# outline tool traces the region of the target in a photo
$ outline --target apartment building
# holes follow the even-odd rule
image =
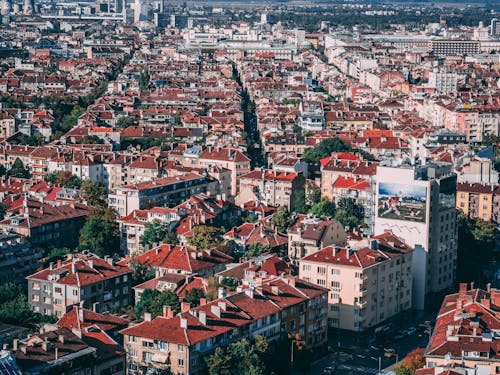
[[[195,273],[202,277],[209,277],[225,269],[225,265],[233,261],[232,257],[215,249],[200,251],[193,247],[176,245],[163,244],[137,256],[135,261],[148,267],[153,268],[156,272],[156,276],[160,277],[171,273],[189,275]]]
[[[468,370],[462,374],[483,374],[487,375],[500,373],[500,355],[498,351],[500,324],[500,290],[490,288],[489,284],[486,290],[475,289],[473,283],[469,289],[467,284],[460,284],[458,293],[451,294],[445,297],[438,313],[434,331],[424,354],[427,368],[458,366]]]
[[[250,171],[250,158],[238,149],[228,148],[214,148],[210,147],[202,151],[199,157],[199,167],[212,167],[216,166],[231,170],[231,195],[236,196],[238,192],[239,182],[239,177]]]
[[[49,264],[50,266],[27,277],[28,283],[28,302],[32,310],[47,315],[62,317],[72,306],[79,305],[86,308],[92,308],[98,312],[118,312],[130,305],[131,279],[132,270],[124,265],[115,264],[111,258],[104,259],[88,254],[72,254],[67,260]]]
[[[145,251],[144,247],[140,244],[140,240],[145,230],[147,224],[157,221],[163,224],[167,229],[172,230],[178,224],[182,217],[182,213],[177,208],[159,207],[154,207],[147,210],[135,210],[128,215],[117,220],[119,225],[120,235],[120,248],[123,254],[133,257],[134,255]]]
[[[109,205],[116,210],[121,217],[126,216],[135,210],[142,210],[149,206],[166,206],[171,207],[179,204],[183,202],[192,195],[200,193],[218,193],[218,182],[210,177],[204,176],[194,173],[187,173],[185,174],[172,177],[167,177],[132,185],[128,185],[117,187],[114,193],[109,194]]]
[[[288,256],[293,259],[298,259],[311,254],[327,246],[334,245],[341,246],[346,244],[347,236],[343,226],[338,221],[331,219],[323,219],[309,215],[297,215],[296,221],[288,230]]]
[[[412,166],[404,163],[397,166],[378,166],[376,177],[377,184],[376,197],[375,234],[391,231],[406,242],[409,246],[416,247],[420,245],[425,251],[415,251],[414,255],[413,276],[413,308],[424,309],[424,303],[432,303],[432,297],[445,290],[452,288],[455,284],[457,255],[456,194],[456,176],[452,171],[451,164],[445,163],[434,163],[421,166]]]
[[[269,170],[257,170],[257,169],[239,177],[240,184],[239,189],[239,193],[234,200],[237,205],[243,204],[249,201],[259,201],[274,207],[283,206],[292,211],[295,205],[295,199],[296,193],[300,190],[304,190],[305,180],[303,174],[284,172],[280,172]]]
[[[461,183],[495,185],[499,184],[499,174],[494,167],[494,162],[490,158],[475,156],[468,161],[457,167],[455,171],[457,174],[457,181]]]
[[[493,186],[477,183],[470,184],[468,183],[457,183],[457,196],[456,207],[469,217],[481,219],[487,221],[492,220],[494,213],[498,213],[498,207],[494,198],[500,191]]]
[[[480,49],[480,41],[464,40],[459,40],[449,39],[451,40],[434,39],[429,42],[431,51],[437,56],[447,57],[446,56],[466,55],[464,54],[471,55],[479,53]]]
[[[52,247],[73,247],[77,245],[78,239],[75,233],[79,233],[87,217],[90,213],[90,208],[84,204],[76,203],[65,204],[55,207],[51,205],[25,196],[22,196],[13,202],[9,208],[6,218],[0,221],[0,230],[7,232],[16,233],[28,237],[33,245]]]
[[[25,237],[17,234],[12,233],[10,234],[0,234],[0,283],[7,282],[20,283],[24,282],[25,277],[36,271],[41,264],[40,261],[43,255],[41,249],[33,247]]]
[[[149,370],[164,370],[169,369],[172,373],[189,375],[194,374],[202,374],[204,370],[204,358],[218,347],[222,347],[244,338],[251,338],[257,335],[262,335],[269,341],[278,340],[290,334],[299,334],[307,348],[318,349],[327,343],[327,326],[326,322],[327,304],[327,289],[291,277],[285,278],[278,277],[256,288],[249,288],[186,311],[174,317],[170,309],[165,306],[163,316],[152,319],[150,314],[145,314],[145,321],[121,331],[124,336],[124,345],[127,351],[129,374],[144,374]]]
[[[21,341],[15,340],[13,349],[16,362],[23,374],[29,375],[48,374],[73,375],[106,374],[125,375],[125,351],[105,332],[94,325],[83,328],[76,327],[72,330],[54,325],[45,325],[40,331]]]
[[[360,241],[351,241],[346,247],[329,246],[303,258],[299,262],[299,277],[309,282],[329,289],[328,300],[328,321],[330,327],[362,332],[375,326],[401,312],[411,308],[412,279],[411,270],[413,249],[400,238],[388,231],[380,235]]]

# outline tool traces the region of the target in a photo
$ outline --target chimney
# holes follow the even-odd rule
[[[487,283],[486,286],[487,292],[490,293],[491,291],[491,283]]]
[[[174,317],[174,315],[173,311],[170,306],[163,306],[163,312],[162,316],[169,319]]]
[[[198,316],[200,324],[205,325],[207,324],[207,319],[206,312],[204,311],[199,311]]]
[[[460,283],[459,286],[459,295],[464,297],[467,292],[467,283]]]
[[[207,299],[205,298],[200,298],[200,302],[199,305],[202,306],[203,306],[207,304]]]
[[[218,299],[223,298],[227,297],[226,296],[225,288],[223,287],[219,287],[218,290]]]
[[[373,250],[378,250],[378,241],[373,239],[371,240],[370,241],[370,249]]]
[[[220,307],[216,305],[212,305],[211,308],[211,313],[217,317],[218,318],[222,317],[221,316],[221,312]]]
[[[342,248],[338,246],[334,246],[333,249],[333,256],[336,256],[341,249]]]
[[[60,268],[62,265],[62,261],[60,260],[57,261],[57,266],[55,267]]]
[[[272,294],[278,296],[280,292],[279,289],[279,287],[277,286],[271,286]]]
[[[54,268],[54,262],[50,262],[49,267],[50,270],[53,270]]]
[[[226,302],[224,301],[218,301],[218,305],[221,310],[222,311],[226,311],[227,309]]]
[[[77,308],[78,313],[78,317],[79,321],[84,322],[84,312],[83,308]]]
[[[245,293],[248,297],[253,299],[254,297],[254,290],[253,288],[249,288],[245,290]]]
[[[144,321],[147,322],[151,322],[152,318],[152,317],[151,313],[147,312],[145,312],[144,315]]]
[[[458,298],[456,302],[456,311],[457,313],[461,313],[463,308],[463,300],[459,298]]]
[[[90,268],[94,268],[94,265],[93,260],[89,259],[88,262],[88,264]]]
[[[48,342],[48,338],[45,338],[45,340],[42,344],[42,348],[45,352],[49,352],[48,351],[50,347],[50,343]]]
[[[474,282],[471,282],[470,285],[470,289],[473,290],[474,288]]]
[[[489,309],[491,308],[491,303],[490,299],[486,298],[482,299],[481,300],[481,304],[485,307]]]
[[[76,274],[77,272],[76,262],[74,260],[71,264],[71,270],[72,274]]]
[[[19,349],[26,355],[27,353],[27,347],[28,346],[24,345]]]
[[[180,327],[184,329],[187,329],[188,327],[188,322],[186,318],[181,317],[180,320]]]
[[[191,307],[190,303],[186,302],[181,302],[181,313],[184,313],[189,311]]]

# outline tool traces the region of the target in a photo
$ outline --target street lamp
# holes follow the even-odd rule
[[[300,335],[296,334],[295,335],[291,334],[288,334],[288,336],[291,340],[291,366],[293,369],[294,357],[294,345],[297,344],[297,348],[300,349],[301,349],[301,345],[304,344],[304,340],[302,340]]]
[[[381,357],[379,356],[378,358],[374,357],[369,357],[372,359],[376,361],[378,361],[378,374],[382,373],[381,372]]]

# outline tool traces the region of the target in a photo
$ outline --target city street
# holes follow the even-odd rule
[[[385,349],[394,349],[397,356],[397,360],[403,359],[407,353],[416,348],[426,346],[428,342],[428,335],[420,331],[415,334],[393,342],[393,345],[385,345],[377,344],[377,341],[372,345],[344,348],[339,352],[333,352],[326,356],[314,362],[307,374],[314,375],[318,375],[322,374],[325,367],[330,366],[335,369],[334,375],[343,375],[378,374],[378,368],[379,356],[382,372],[389,375],[396,363],[396,359],[395,355],[389,358],[385,356]]]

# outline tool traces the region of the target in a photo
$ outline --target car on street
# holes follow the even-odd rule
[[[334,368],[332,366],[328,366],[323,369],[323,375],[333,375],[334,373]]]
[[[406,332],[406,333],[408,336],[413,335],[417,332],[417,329],[415,327],[411,327],[407,329]]]

